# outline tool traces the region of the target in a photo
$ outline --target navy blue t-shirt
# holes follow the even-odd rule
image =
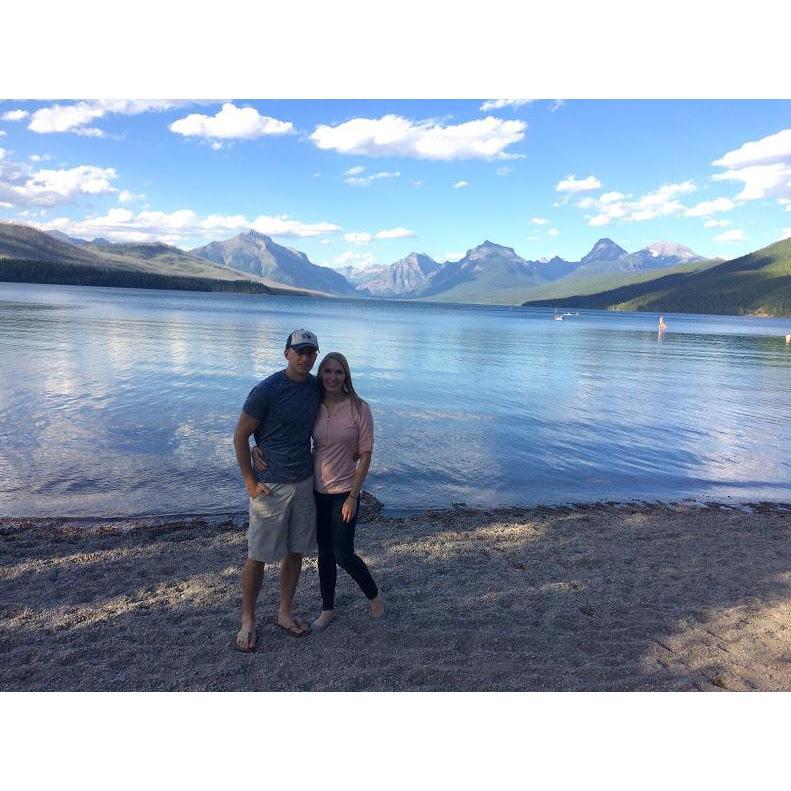
[[[244,412],[260,422],[254,434],[256,443],[261,450],[268,466],[263,473],[253,469],[256,480],[266,483],[291,483],[303,480],[313,474],[313,465],[311,453],[311,433],[319,409],[320,399],[318,380],[310,373],[304,382],[291,381],[284,371],[279,371],[263,380],[251,390],[243,407]]]

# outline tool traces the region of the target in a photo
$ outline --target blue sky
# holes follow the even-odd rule
[[[528,259],[556,255],[576,261],[605,235],[631,252],[659,240],[679,241],[701,255],[734,257],[791,235],[791,102],[754,100],[544,100],[524,102],[483,98],[478,100],[305,100],[141,101],[65,100],[0,102],[0,217],[87,238],[145,241],[162,240],[186,249],[254,228],[306,253],[313,262],[330,266],[387,264],[415,250],[441,260],[454,259],[486,239],[509,246]]]

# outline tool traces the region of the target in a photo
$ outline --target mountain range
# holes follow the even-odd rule
[[[195,281],[224,281],[228,283],[244,282],[262,287],[253,290],[275,293],[293,293],[304,294],[315,293],[308,289],[295,288],[287,283],[271,281],[263,277],[231,268],[191,254],[173,246],[162,243],[112,243],[104,239],[85,240],[71,238],[57,231],[43,232],[31,226],[0,222],[0,258],[17,262],[36,262],[40,274],[44,264],[51,265],[45,268],[53,279],[36,282],[65,282],[57,278],[58,269],[77,268],[86,271],[91,278],[99,272],[105,275],[115,273],[134,273],[137,277],[134,282],[145,276],[160,278],[180,278]],[[17,265],[14,272],[20,273]]]
[[[607,237],[597,240],[589,252],[576,262],[559,258],[529,260],[518,255],[514,249],[488,240],[469,250],[460,260],[440,262],[415,251],[391,264],[338,270],[313,264],[304,252],[277,244],[269,236],[251,230],[186,251],[162,243],[136,244],[72,238],[58,231],[43,232],[29,226],[0,222],[0,259],[15,259],[14,276],[2,275],[10,270],[7,261],[0,269],[0,279],[25,279],[23,262],[48,262],[47,279],[35,282],[80,282],[75,266],[110,272],[133,272],[170,278],[198,278],[206,284],[224,280],[223,290],[263,290],[278,293],[324,294],[334,296],[496,304],[550,304],[550,300],[580,299],[625,288],[638,290],[623,294],[650,293],[649,284],[667,278],[705,272],[722,264],[722,259],[705,259],[688,248],[675,242],[659,241],[631,253]],[[72,268],[71,280],[58,279],[58,268]]]
[[[247,273],[273,283],[337,295],[351,295],[356,290],[351,283],[335,270],[313,264],[303,252],[276,244],[269,236],[250,230],[225,241],[216,241],[189,251],[191,255],[237,271]]]
[[[413,253],[391,265],[344,271],[346,278],[354,284],[358,293],[367,296],[384,298],[423,299],[438,301],[512,304],[517,303],[542,286],[562,280],[574,293],[573,285],[593,276],[626,274],[664,269],[690,264],[702,264],[706,260],[688,248],[676,243],[661,241],[630,254],[610,239],[604,238],[597,241],[589,253],[577,261],[567,261],[556,256],[550,259],[529,260],[521,257],[511,248],[487,240],[477,247],[468,250],[460,261],[439,263],[425,254]]]
[[[524,306],[587,308],[615,310],[723,314],[747,314],[769,316],[791,316],[791,238],[777,242],[752,253],[727,261],[698,269],[678,267],[662,271],[659,277],[641,281],[637,279],[595,293],[568,295],[554,299],[536,299],[525,301]]]

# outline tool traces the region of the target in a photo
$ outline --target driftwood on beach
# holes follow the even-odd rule
[[[369,619],[365,600],[348,577],[338,574],[337,621],[324,632],[297,641],[271,626],[277,602],[275,568],[267,569],[259,603],[258,652],[240,655],[230,648],[239,617],[241,566],[246,550],[244,518],[184,519],[123,529],[110,525],[76,526],[68,521],[0,520],[0,690],[790,690],[789,627],[791,620],[791,508],[766,503],[743,507],[683,504],[603,504],[558,508],[474,510],[461,507],[400,518],[375,517],[358,527],[358,549],[379,582],[388,612],[381,622]],[[294,610],[307,619],[317,615],[320,601],[315,557],[306,558]]]

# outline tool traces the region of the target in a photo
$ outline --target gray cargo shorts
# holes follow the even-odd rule
[[[316,552],[316,516],[313,489],[313,476],[294,483],[267,483],[272,492],[249,500],[249,524],[247,534],[249,558],[261,562],[278,562],[289,552],[308,554]]]

